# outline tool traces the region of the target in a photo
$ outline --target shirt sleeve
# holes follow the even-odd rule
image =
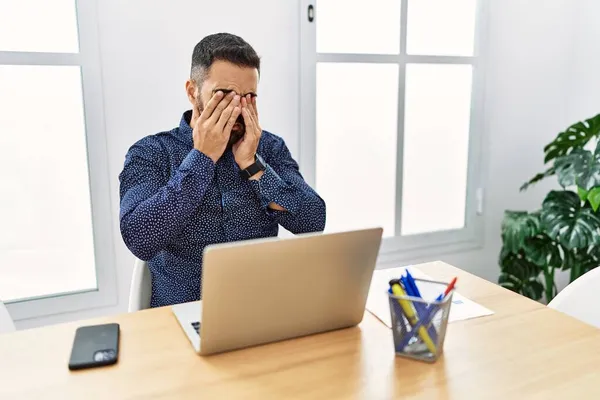
[[[324,231],[326,219],[326,206],[324,201],[304,180],[300,173],[299,168],[282,139],[278,138],[268,153],[266,169],[259,180],[251,180],[250,183],[267,213],[276,218],[279,224],[294,234]],[[275,203],[284,208],[285,211],[273,210],[267,206],[271,203]]]
[[[120,176],[120,227],[123,240],[132,253],[142,260],[149,260],[162,250],[179,235],[201,203],[204,195],[214,176],[214,163],[205,155],[195,149],[191,150],[171,178],[159,162],[164,156],[159,148],[154,149],[150,146],[134,145],[127,154],[123,170]]]

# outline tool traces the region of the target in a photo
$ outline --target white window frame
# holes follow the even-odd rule
[[[299,156],[301,171],[308,183],[314,186],[316,179],[316,67],[318,62],[361,63],[391,63],[399,65],[398,122],[396,197],[397,201],[395,226],[398,233],[401,225],[402,186],[405,87],[406,65],[411,63],[424,64],[468,64],[473,66],[469,152],[465,220],[465,227],[461,229],[403,236],[390,237],[383,240],[379,260],[382,264],[405,260],[414,260],[444,254],[481,248],[483,244],[483,218],[484,196],[483,181],[485,166],[485,118],[484,114],[485,58],[485,49],[487,42],[487,23],[488,14],[485,0],[479,0],[476,20],[474,53],[473,57],[410,55],[406,53],[408,3],[415,0],[401,0],[400,52],[394,55],[370,54],[325,54],[316,52],[316,21],[318,17],[318,2],[328,0],[300,0],[300,141]],[[314,21],[310,22],[308,16],[308,10],[312,5]],[[360,157],[357,157],[357,168],[360,168]]]
[[[74,0],[76,4],[79,41],[79,53],[9,52],[0,50],[0,65],[20,65],[77,66],[81,67],[88,164],[89,168],[90,187],[97,288],[93,290],[87,290],[11,301],[7,302],[7,307],[12,317],[16,321],[95,308],[117,305],[117,297],[115,273],[115,255],[113,245],[113,233],[106,136],[105,132],[97,12],[96,0]]]

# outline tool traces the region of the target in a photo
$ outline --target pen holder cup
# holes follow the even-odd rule
[[[444,341],[454,289],[440,301],[426,300],[428,298],[435,299],[436,294],[443,293],[448,283],[419,279],[415,279],[418,288],[424,298],[420,298],[408,296],[397,296],[388,292],[390,308],[394,346],[396,355],[432,363],[436,361],[442,353]]]

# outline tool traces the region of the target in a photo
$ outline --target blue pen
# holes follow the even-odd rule
[[[414,335],[415,331],[417,333],[421,326],[430,324],[434,316],[439,309],[439,306],[431,306],[427,307],[426,311],[423,315],[422,319],[419,319],[419,322],[415,325],[411,331],[411,334],[407,334],[397,348],[403,349],[407,346]],[[437,333],[433,326],[429,326],[428,332],[431,338],[431,331],[433,331],[435,335],[435,340],[432,336],[432,339],[437,346]]]
[[[427,307],[422,319],[421,318],[414,328],[414,333],[423,325],[429,324],[440,307],[429,304]],[[446,289],[444,293],[440,294],[435,300],[435,302],[440,302],[453,290],[457,280],[455,276]],[[400,342],[399,348],[402,349],[407,345],[411,339],[413,335],[407,335],[401,343]]]
[[[415,297],[422,298],[422,297],[419,290],[413,277],[407,269],[406,272],[406,276],[405,280],[411,287],[411,291],[413,296]],[[421,309],[425,309],[427,307],[426,306],[420,303],[418,305]]]
[[[403,284],[408,295],[413,297],[422,298],[422,297],[417,287],[413,277],[410,274],[408,270],[406,270],[406,276],[400,278]],[[414,302],[414,306],[419,314],[425,311],[425,306],[421,303]]]
[[[394,301],[393,300],[392,305],[393,303],[394,313],[397,319],[402,319],[402,317],[403,313],[398,301]],[[393,290],[392,292],[391,286],[388,290],[388,294],[389,293],[393,295]],[[400,352],[403,347],[402,348],[398,348],[398,352],[399,350]],[[405,331],[405,328],[403,328],[403,331]],[[392,328],[393,329],[394,329],[393,325]]]
[[[429,324],[431,315],[430,314],[431,310],[430,310],[429,306],[425,306],[421,303],[411,302],[416,308],[422,311],[418,312],[419,320],[418,324],[413,327],[413,331],[417,331],[423,324]],[[411,289],[409,289],[410,285],[406,285],[405,281],[406,277],[402,277],[398,280],[403,284],[408,295],[412,297],[415,297]],[[434,327],[430,325],[428,332],[433,341],[437,340],[437,333]],[[399,315],[403,314],[397,302],[394,302],[395,313]],[[403,349],[411,338],[413,335],[406,335],[405,343],[399,349]],[[393,294],[392,289],[388,288],[388,293]],[[425,319],[420,319],[422,315]]]
[[[414,278],[413,277],[407,267],[406,272],[406,282],[411,286],[413,294],[414,297],[423,298],[420,293]],[[421,315],[428,316],[428,307],[421,303],[415,303],[415,306]],[[437,332],[431,324],[427,329],[429,335],[433,341],[437,341]]]
[[[415,281],[407,268],[406,273],[406,277],[412,287],[414,294],[415,292],[416,297],[422,298]]]
[[[401,281],[408,295],[413,297],[422,298],[422,297],[411,274],[406,269],[406,276],[400,278]],[[425,304],[417,302],[412,302],[419,318],[421,320],[429,315],[427,308],[428,308]],[[437,332],[434,326],[430,325],[427,328],[428,334],[435,343],[437,340]]]
[[[407,277],[403,276],[402,275],[399,279],[406,292],[406,294],[412,297],[418,297],[414,291],[412,286],[408,280]]]

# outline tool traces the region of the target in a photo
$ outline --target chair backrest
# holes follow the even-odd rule
[[[151,274],[146,261],[136,259],[134,265],[133,273],[131,281],[129,299],[129,304],[128,311],[133,312],[145,309],[150,308],[151,295],[152,291],[152,281]]]
[[[595,268],[576,279],[560,292],[557,295],[548,305],[548,306],[596,327],[600,328],[600,307],[598,307],[598,293],[600,293],[600,268]]]
[[[0,301],[0,333],[5,333],[12,332],[16,330],[14,323],[6,307],[2,301]]]

